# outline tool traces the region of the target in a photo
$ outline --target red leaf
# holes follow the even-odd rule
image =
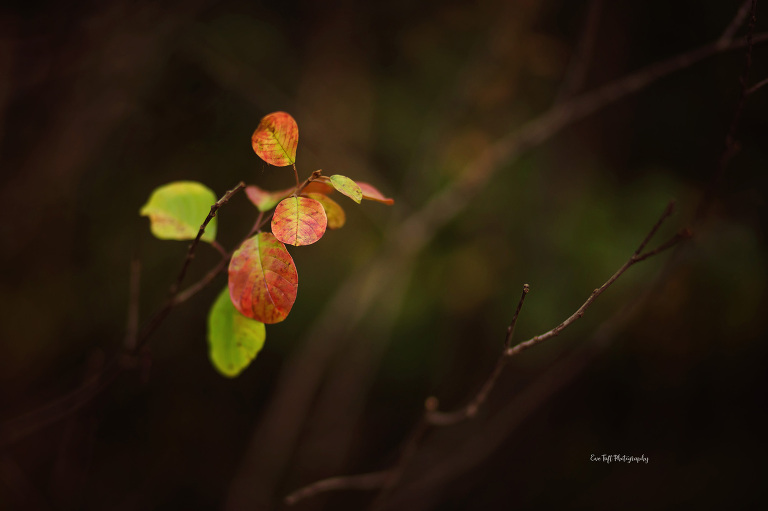
[[[296,159],[296,151],[298,140],[298,127],[292,116],[284,112],[274,112],[262,118],[259,125],[252,135],[252,146],[258,156],[268,163],[280,167],[294,164]]]
[[[279,203],[275,210],[272,220],[272,231],[276,238],[284,243],[296,246],[307,245],[314,243],[322,237],[326,229],[327,219],[323,206],[316,200],[305,197],[289,197]]]
[[[261,211],[268,211],[270,210],[283,199],[290,195],[294,191],[295,187],[277,191],[268,191],[252,185],[245,188],[246,195],[253,204]]]
[[[357,182],[362,192],[362,198],[379,202],[389,205],[391,205],[394,203],[394,199],[390,198],[386,198],[380,191],[371,185],[367,183],[363,182]]]
[[[297,272],[293,261],[284,244],[277,240],[273,234],[264,232],[245,241],[233,254],[229,267],[229,291],[232,302],[239,312],[248,317],[267,324],[272,324],[285,320],[296,299],[298,280]]]

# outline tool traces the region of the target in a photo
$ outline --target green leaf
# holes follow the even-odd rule
[[[226,287],[216,300],[210,310],[208,318],[208,332],[209,354],[210,359],[215,368],[223,375],[229,377],[235,377],[248,366],[262,348],[264,343],[266,334],[264,323],[245,317],[235,308],[231,301],[228,290]]]
[[[276,208],[271,223],[272,231],[276,238],[282,242],[296,246],[309,245],[319,240],[325,232],[327,224],[327,219],[325,211],[321,203],[311,198],[303,197],[289,197],[280,202]]]
[[[283,199],[289,196],[295,190],[295,186],[284,190],[272,191],[264,190],[256,186],[249,186],[245,188],[246,195],[249,199],[260,211],[265,212],[270,210]]]
[[[229,291],[232,302],[239,312],[248,317],[269,324],[280,322],[286,318],[296,299],[298,280],[297,272],[293,261],[284,244],[278,240],[272,233],[262,232],[244,242],[233,254],[229,267]]]
[[[257,155],[266,162],[279,167],[295,164],[298,139],[298,126],[292,116],[284,112],[274,112],[262,118],[259,125],[252,135],[252,146]]]
[[[159,239],[184,240],[194,239],[197,235],[200,227],[210,212],[210,207],[218,201],[215,194],[208,188],[200,183],[191,181],[180,181],[167,184],[154,190],[148,201],[140,210],[140,215],[150,217],[150,225],[152,234]],[[217,228],[215,216],[208,224],[201,240],[211,242],[215,240]]]
[[[319,193],[304,193],[302,195],[318,201],[322,206],[326,214],[327,220],[327,227],[331,229],[337,229],[341,227],[345,224],[345,213],[340,205],[326,195]]]
[[[332,186],[341,193],[347,196],[359,204],[362,199],[362,191],[359,185],[354,181],[346,176],[338,175],[332,175],[329,179]]]

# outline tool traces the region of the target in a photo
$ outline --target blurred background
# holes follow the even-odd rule
[[[282,509],[285,495],[320,478],[386,469],[396,461],[401,442],[421,416],[425,397],[436,396],[446,411],[462,406],[494,367],[524,282],[532,286],[515,332],[518,342],[548,330],[565,319],[630,256],[672,198],[679,210],[663,227],[656,242],[693,223],[696,208],[716,173],[741,87],[745,51],[727,51],[680,70],[530,145],[487,162],[497,142],[550,108],[650,64],[719,39],[742,2],[586,1],[322,2],[177,1],[154,3],[117,1],[6,3],[0,12],[0,161],[2,192],[0,311],[0,508],[53,510]],[[739,146],[692,241],[631,268],[571,329],[513,359],[476,420],[430,433],[385,503],[385,509],[507,510],[549,507],[605,509],[741,508],[765,501],[768,376],[765,338],[768,130],[768,86],[747,97],[736,133]],[[265,348],[237,379],[222,378],[207,360],[207,309],[226,283],[224,276],[173,312],[153,336],[144,359],[72,413],[23,416],[76,389],[123,351],[132,255],[140,258],[140,316],[143,323],[161,305],[186,253],[187,243],[155,240],[138,212],[155,187],[174,180],[200,180],[220,195],[240,181],[276,190],[293,184],[292,172],[267,166],[251,150],[249,138],[263,114],[290,111],[300,126],[297,166],[302,177],[319,168],[373,183],[396,205],[343,203],[348,224],[311,247],[290,248],[301,278],[298,299],[286,322],[268,327]],[[257,213],[241,192],[219,214],[219,241],[230,250],[249,231]],[[315,496],[290,509],[366,509],[376,492],[346,491]],[[186,282],[193,283],[219,260],[216,251],[201,245]],[[768,77],[765,45],[753,50],[750,84]],[[648,464],[592,463],[591,455],[647,456]],[[756,34],[768,29],[768,21],[759,10]]]

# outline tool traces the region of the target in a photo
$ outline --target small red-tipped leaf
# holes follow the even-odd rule
[[[252,146],[257,155],[269,164],[281,167],[294,164],[296,159],[296,151],[298,140],[298,127],[296,121],[286,112],[274,112],[262,118],[259,125],[252,135]]]
[[[362,198],[364,199],[376,201],[387,205],[391,205],[394,203],[394,199],[385,197],[380,191],[373,186],[367,183],[358,181],[357,183],[360,188],[362,192]]]
[[[295,187],[277,191],[268,191],[252,185],[245,188],[246,195],[249,199],[260,211],[265,212],[270,210],[283,199],[287,197],[293,193]]]
[[[336,190],[352,199],[359,204],[362,199],[362,191],[359,185],[351,179],[345,176],[339,175],[332,175],[329,179],[330,183]]]
[[[233,305],[245,316],[267,324],[272,324],[285,320],[296,299],[298,280],[297,272],[293,261],[285,246],[270,233],[263,232],[245,241],[233,254],[229,267],[229,292]]]
[[[343,226],[346,219],[344,211],[340,205],[326,195],[318,193],[307,193],[306,196],[319,202],[322,206],[326,214],[327,220],[327,227],[331,229],[337,229]]]
[[[323,206],[315,199],[304,197],[290,197],[280,202],[276,208],[272,220],[272,231],[276,238],[282,242],[296,246],[307,245],[314,243],[320,239],[326,231],[327,219]]]

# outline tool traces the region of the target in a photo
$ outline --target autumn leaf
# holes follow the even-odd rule
[[[323,236],[327,225],[327,218],[323,206],[317,200],[306,197],[290,197],[280,202],[276,208],[271,223],[273,233],[278,240],[295,246],[308,245],[316,242]]]
[[[266,336],[265,327],[262,322],[249,318],[240,313],[233,305],[227,289],[225,288],[211,307],[208,318],[208,330],[209,358],[216,369],[225,376],[234,377],[247,367],[256,356],[263,346]]]
[[[167,184],[155,189],[147,202],[140,210],[140,215],[149,217],[151,231],[154,236],[160,239],[181,240],[188,240],[196,238],[200,227],[209,213],[212,205],[217,202],[216,195],[208,188],[200,183],[191,181],[180,181]],[[201,238],[202,241],[211,242],[215,240],[217,229],[215,216],[208,224],[204,233]]]
[[[262,232],[244,242],[233,254],[229,267],[229,291],[232,302],[239,312],[248,317],[269,324],[280,322],[286,318],[296,299],[298,280],[297,272],[293,261],[284,244],[277,239],[272,233]]]
[[[351,179],[345,176],[339,175],[331,175],[329,179],[330,184],[339,192],[347,196],[359,204],[362,199],[362,191],[359,185]]]
[[[294,164],[296,160],[296,152],[298,140],[298,126],[292,116],[284,112],[274,112],[262,118],[259,125],[252,135],[252,146],[257,155],[269,164],[281,167]]]
[[[331,185],[325,182],[318,180],[314,180],[307,185],[303,190],[303,193],[316,193],[320,194],[327,195],[331,193],[335,190]]]
[[[343,226],[346,219],[344,211],[340,205],[326,195],[318,193],[305,193],[304,195],[319,202],[322,206],[325,212],[327,219],[327,227],[331,229],[337,229]]]
[[[248,198],[258,209],[260,211],[265,212],[270,210],[283,199],[289,196],[295,189],[295,187],[277,191],[270,191],[262,189],[256,186],[246,186],[245,191]]]
[[[391,205],[394,203],[394,199],[385,197],[380,191],[373,186],[367,183],[358,181],[357,184],[360,188],[362,192],[362,198],[364,199],[376,201],[387,205]]]

